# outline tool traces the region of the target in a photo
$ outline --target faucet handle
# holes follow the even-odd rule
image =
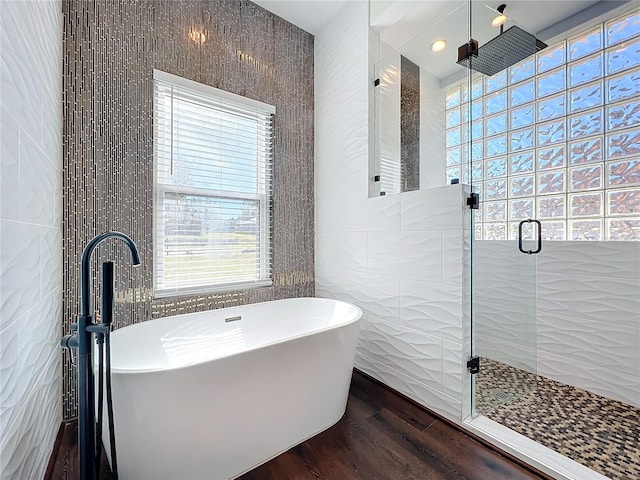
[[[77,364],[73,350],[69,347],[67,347],[67,354],[69,359],[72,366],[74,366]]]
[[[63,336],[60,343],[62,348],[65,349],[72,365],[76,365],[76,362],[74,358],[73,349],[76,349],[78,346],[78,339],[77,335],[73,334],[74,335],[67,335]]]
[[[77,332],[78,326],[77,322],[75,322],[70,325],[70,330],[73,332]]]

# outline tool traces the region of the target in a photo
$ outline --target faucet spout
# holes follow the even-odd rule
[[[81,316],[87,316],[91,315],[92,306],[91,305],[91,295],[90,288],[91,284],[90,275],[90,262],[91,256],[95,248],[103,241],[110,238],[118,238],[124,241],[130,250],[131,254],[131,261],[134,266],[140,265],[140,260],[138,250],[132,239],[128,236],[120,232],[115,231],[111,231],[96,236],[90,241],[86,245],[82,255],[81,266]]]

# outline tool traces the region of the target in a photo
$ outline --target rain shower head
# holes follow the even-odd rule
[[[531,34],[516,26],[512,26],[485,44],[478,48],[476,40],[472,40],[467,44],[461,46],[458,51],[458,64],[487,75],[491,76],[509,67],[547,47],[547,45]]]

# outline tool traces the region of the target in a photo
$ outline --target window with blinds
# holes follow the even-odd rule
[[[156,70],[154,76],[154,291],[156,297],[256,287],[271,284],[270,212],[271,208],[272,148],[272,129],[275,107],[250,99]]]

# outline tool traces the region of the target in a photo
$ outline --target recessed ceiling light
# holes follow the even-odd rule
[[[507,18],[505,15],[501,14],[493,19],[491,23],[492,27],[497,27],[504,24],[506,22]]]
[[[438,39],[431,44],[431,50],[434,52],[439,52],[443,50],[446,46],[446,41],[442,39]]]
[[[500,14],[493,19],[491,23],[492,27],[497,27],[502,25],[506,22],[507,18],[503,13],[506,7],[506,4],[501,4],[501,5],[497,7],[497,10]]]

